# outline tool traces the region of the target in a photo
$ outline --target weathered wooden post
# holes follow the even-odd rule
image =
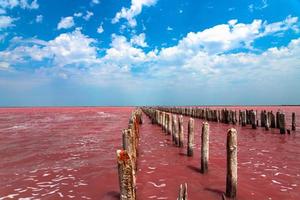
[[[296,119],[295,112],[293,112],[292,115],[292,131],[295,131],[296,129]]]
[[[209,152],[209,126],[208,122],[204,122],[202,127],[201,142],[201,171],[204,175],[205,172],[206,174],[208,170]]]
[[[271,128],[276,128],[276,121],[275,116],[271,110],[270,115],[271,122],[270,125]]]
[[[165,121],[166,123],[165,117],[166,115],[165,114],[167,113],[163,112],[162,113],[162,122],[161,127],[162,125],[162,130],[164,133],[165,129]]]
[[[279,125],[279,118],[280,112],[278,110],[276,113],[276,128],[280,128]]]
[[[246,126],[246,111],[242,111],[241,114],[241,120],[242,126]]]
[[[179,140],[178,145],[179,147],[183,147],[184,146],[183,144],[184,140],[184,136],[183,123],[183,117],[181,114],[178,119],[179,123]]]
[[[188,200],[187,189],[187,183],[183,184],[185,185],[181,184],[180,186],[179,195],[177,199],[178,200]]]
[[[226,188],[226,196],[230,198],[234,198],[236,197],[237,187],[237,133],[236,129],[232,128],[228,130],[227,135],[227,169]]]
[[[168,114],[169,118],[168,129],[168,134],[170,135],[171,134],[172,136],[172,114],[170,113]]]
[[[251,117],[252,129],[256,129],[256,112],[252,110],[251,115]]]
[[[280,134],[285,134],[286,130],[285,125],[285,114],[284,113],[280,113],[279,116],[279,124]]]
[[[265,122],[265,129],[268,131],[270,127],[269,117],[266,115]]]
[[[178,142],[178,137],[179,139],[178,133],[179,131],[178,130],[179,126],[178,128],[178,122],[177,117],[178,119],[177,115],[173,115],[173,121],[172,125],[173,124],[172,132],[172,136],[173,144],[174,142],[177,146]]]
[[[194,140],[194,119],[192,118],[190,118],[188,124],[188,138],[187,153],[188,156],[193,156],[193,152]]]
[[[120,200],[134,200],[136,199],[134,183],[133,171],[132,162],[126,150],[117,150],[117,154],[118,172],[119,177],[120,195]]]

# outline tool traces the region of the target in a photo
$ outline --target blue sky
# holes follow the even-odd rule
[[[300,0],[219,1],[177,0],[69,0],[52,1],[48,0],[0,0],[0,106],[43,106],[150,105],[163,105],[269,104],[300,104]]]

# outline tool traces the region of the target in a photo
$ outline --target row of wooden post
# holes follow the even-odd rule
[[[193,107],[152,107],[157,110],[175,114],[184,115],[209,121],[219,122],[229,124],[239,124],[243,126],[251,125],[254,130],[259,126],[258,111],[252,110],[239,110],[238,112],[235,110],[228,110],[227,108],[221,109],[216,109]],[[271,111],[262,110],[260,116],[260,126],[263,127],[267,130],[271,128],[278,128],[281,134],[290,133],[290,129],[286,129],[286,118],[284,113],[279,111],[275,114]],[[296,116],[294,112],[292,114],[291,130],[294,131],[296,130]]]
[[[175,145],[179,147],[183,147],[184,136],[183,131],[183,117],[181,114],[178,118],[177,115],[151,108],[143,108],[144,113],[150,118],[152,122],[162,126],[162,130],[171,135],[173,141]],[[227,167],[226,190],[226,196],[232,198],[236,198],[237,182],[237,131],[232,128],[228,130],[227,137]],[[209,126],[208,122],[204,122],[202,126],[201,139],[201,173],[208,173],[209,153]],[[188,127],[187,150],[187,156],[193,156],[194,138],[194,119],[190,118],[188,122]],[[187,200],[187,185],[180,185],[180,190],[178,200]]]
[[[139,125],[142,124],[142,109],[137,109],[132,112],[129,121],[128,128],[122,131],[122,145],[123,149],[117,151],[118,174],[119,178],[120,194],[120,200],[136,200],[136,179],[137,161],[138,151],[139,129]]]

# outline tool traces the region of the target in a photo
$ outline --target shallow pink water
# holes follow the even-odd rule
[[[143,136],[140,143],[140,149],[138,181],[138,195],[139,199],[176,199],[180,184],[186,182],[188,185],[188,191],[189,199],[222,199],[221,195],[225,191],[226,177],[226,132],[229,128],[234,127],[238,130],[238,199],[254,199],[258,200],[267,199],[300,199],[300,120],[300,107],[280,107],[287,115],[288,129],[290,116],[292,111],[297,112],[297,119],[298,129],[290,135],[280,135],[278,129],[273,129],[266,132],[262,127],[254,130],[249,126],[245,127],[210,122],[210,150],[209,173],[205,175],[200,174],[200,133],[203,120],[195,119],[195,137],[196,145],[194,151],[194,156],[190,158],[186,156],[186,144],[184,148],[178,148],[173,145],[170,136],[165,136],[160,127],[151,125],[149,120],[146,121],[141,130]],[[258,107],[257,110],[265,109],[270,110],[277,111],[278,107]],[[185,144],[187,136],[186,132],[188,118],[184,117]],[[242,107],[234,107],[238,110]]]
[[[121,130],[127,127],[130,114],[133,108],[108,108],[95,107],[87,108],[0,108],[0,199],[19,198],[50,199],[118,199],[119,191],[115,151],[121,147]],[[179,149],[173,146],[169,136],[163,134],[160,127],[150,124],[149,120],[144,116],[145,122],[141,127],[140,155],[138,159],[139,167],[137,183],[138,199],[176,199],[180,183],[188,182],[189,199],[221,199],[221,193],[225,191],[226,130],[233,126],[224,124],[210,122],[210,155],[209,172],[206,176],[199,173],[200,159],[200,131],[202,120],[195,120],[196,128],[196,145],[193,158],[186,157],[186,148]],[[261,128],[254,130],[249,126],[245,127],[236,126],[238,133],[238,199],[300,199],[300,107],[280,107],[286,112],[289,126],[289,119],[292,111],[297,112],[297,131],[289,135],[280,135],[278,129],[267,131]],[[279,107],[266,107],[276,112]],[[187,127],[187,117],[185,117],[185,134]],[[257,109],[265,109],[263,106]]]
[[[112,199],[118,197],[118,181],[116,167],[116,159],[115,155],[116,149],[121,148],[121,130],[127,127],[130,114],[132,108],[121,108],[26,108],[0,109],[0,199],[19,198],[50,199]]]

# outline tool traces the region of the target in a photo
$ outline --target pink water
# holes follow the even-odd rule
[[[39,199],[119,199],[115,150],[121,147],[121,130],[127,127],[128,121],[132,108],[96,108],[4,108],[0,109],[0,199],[18,198]],[[196,132],[194,157],[190,158],[186,156],[186,147],[181,149],[173,146],[169,136],[163,134],[160,127],[150,124],[149,120],[144,116],[145,122],[141,127],[140,155],[138,159],[137,191],[138,199],[176,199],[180,183],[188,182],[189,199],[221,199],[221,195],[225,190],[226,166],[226,151],[225,147],[226,139],[226,131],[231,125],[210,122],[210,155],[209,172],[206,176],[199,173],[200,159],[200,131],[202,120],[196,119]],[[238,199],[300,199],[300,107],[280,107],[287,115],[287,125],[290,126],[290,115],[293,110],[297,115],[297,131],[289,135],[280,135],[278,129],[265,130],[261,128],[254,130],[249,126],[245,127],[236,126],[238,133]],[[266,109],[277,111],[278,107],[266,107]],[[185,116],[185,134],[187,127],[187,119]]]

